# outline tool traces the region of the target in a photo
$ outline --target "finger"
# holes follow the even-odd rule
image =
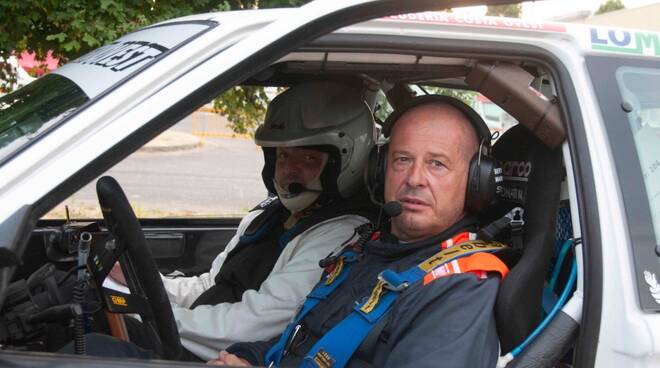
[[[249,366],[249,363],[245,360],[233,354],[228,353],[225,351],[221,351],[219,354],[219,359],[223,360],[225,364],[229,365],[240,366]]]

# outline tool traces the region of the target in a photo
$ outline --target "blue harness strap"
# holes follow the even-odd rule
[[[351,314],[321,338],[309,351],[302,362],[301,367],[310,368],[344,367],[365,338],[378,322],[390,309],[396,300],[399,292],[411,285],[421,281],[426,273],[416,266],[400,274],[389,270],[383,271],[379,276],[379,281],[375,289],[380,295],[373,293],[368,300],[355,306]]]
[[[493,252],[503,249],[505,245],[498,243],[487,243],[480,241],[467,241],[456,247],[444,249],[419,264],[399,273],[386,269],[379,274],[377,283],[368,299],[354,307],[352,312],[343,320],[317,341],[304,358],[301,367],[314,368],[344,367],[365,338],[381,318],[387,314],[400,292],[412,285],[422,281],[429,272],[453,260],[481,252]],[[270,366],[279,366],[281,360],[286,354],[288,347],[292,342],[303,318],[321,301],[327,298],[348,276],[351,267],[357,260],[357,254],[350,250],[342,253],[344,265],[338,274],[330,273],[312,290],[292,323],[288,325],[280,339],[266,354],[266,363]]]
[[[351,268],[358,258],[358,254],[351,250],[345,250],[341,256],[341,268],[338,273],[331,273],[326,275],[308,295],[300,310],[297,314],[294,319],[287,327],[276,344],[272,346],[267,353],[265,359],[266,363],[270,366],[278,366],[282,358],[286,353],[288,346],[292,341],[295,336],[296,329],[304,317],[320,302],[325,299],[338,287],[344,282],[348,275]]]
[[[386,269],[378,275],[378,282],[374,288],[370,297],[364,302],[354,307],[352,312],[343,320],[317,341],[304,358],[301,367],[310,368],[340,368],[345,366],[369,333],[386,314],[391,308],[401,291],[423,280],[428,273],[441,266],[456,259],[483,252],[495,252],[502,249],[506,246],[498,242],[488,243],[476,240],[457,244],[453,247],[442,250],[418,265],[414,266],[403,272],[399,273]]]

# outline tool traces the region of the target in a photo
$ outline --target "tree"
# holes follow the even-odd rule
[[[489,16],[497,16],[513,18],[520,18],[522,9],[521,4],[510,4],[508,5],[492,5],[488,6],[488,9],[486,15]]]
[[[622,9],[625,9],[625,7],[621,0],[607,0],[605,3],[601,4],[597,10],[596,9],[595,15],[601,14],[605,13]]]
[[[40,0],[24,1],[0,0],[0,65],[0,80],[12,83],[16,75],[9,70],[5,62],[12,54],[19,54],[24,51],[34,51],[38,60],[44,60],[49,50],[64,63],[113,40],[137,28],[173,17],[214,10],[226,10],[231,7],[227,2],[221,3],[211,0],[197,0],[185,2],[173,0],[144,1],[84,0],[65,0],[55,1]]]
[[[45,60],[47,52],[51,50],[54,57],[60,58],[60,63],[64,63],[116,39],[132,30],[167,19],[203,12],[237,9],[281,7],[303,5],[311,0],[162,0],[136,1],[102,0],[0,0],[0,90],[7,89],[16,82],[16,73],[6,61],[12,55],[17,55],[27,50],[36,53],[37,60]],[[238,93],[228,94],[229,98],[244,98],[244,103],[262,103],[263,90],[256,88],[247,88]],[[240,112],[234,111],[233,106],[239,106],[239,101],[219,103],[234,124],[241,124]],[[262,117],[261,108],[255,108],[255,118]],[[238,131],[243,131],[248,125],[238,127]]]
[[[438,87],[430,86],[423,86],[424,94],[434,94],[443,95],[451,97],[458,99],[462,101],[469,106],[473,106],[477,93],[473,91],[467,90],[454,89]]]
[[[265,118],[266,110],[269,100],[265,92],[263,87],[249,86],[237,86],[223,93],[219,98],[215,99],[213,104],[215,109],[223,112],[227,118],[233,131],[239,134],[249,134],[253,133],[253,129]]]

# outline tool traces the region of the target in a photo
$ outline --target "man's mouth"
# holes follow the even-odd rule
[[[431,206],[428,202],[416,197],[406,196],[399,198],[399,201],[405,209],[413,210],[418,209],[422,209],[420,208]]]

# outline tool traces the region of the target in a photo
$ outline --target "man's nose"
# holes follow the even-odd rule
[[[295,160],[289,160],[283,165],[283,169],[285,176],[297,176],[300,174],[301,170],[301,166],[299,162]]]
[[[426,180],[424,170],[423,164],[420,162],[415,162],[410,168],[407,174],[407,184],[412,187],[416,187],[423,186]]]

